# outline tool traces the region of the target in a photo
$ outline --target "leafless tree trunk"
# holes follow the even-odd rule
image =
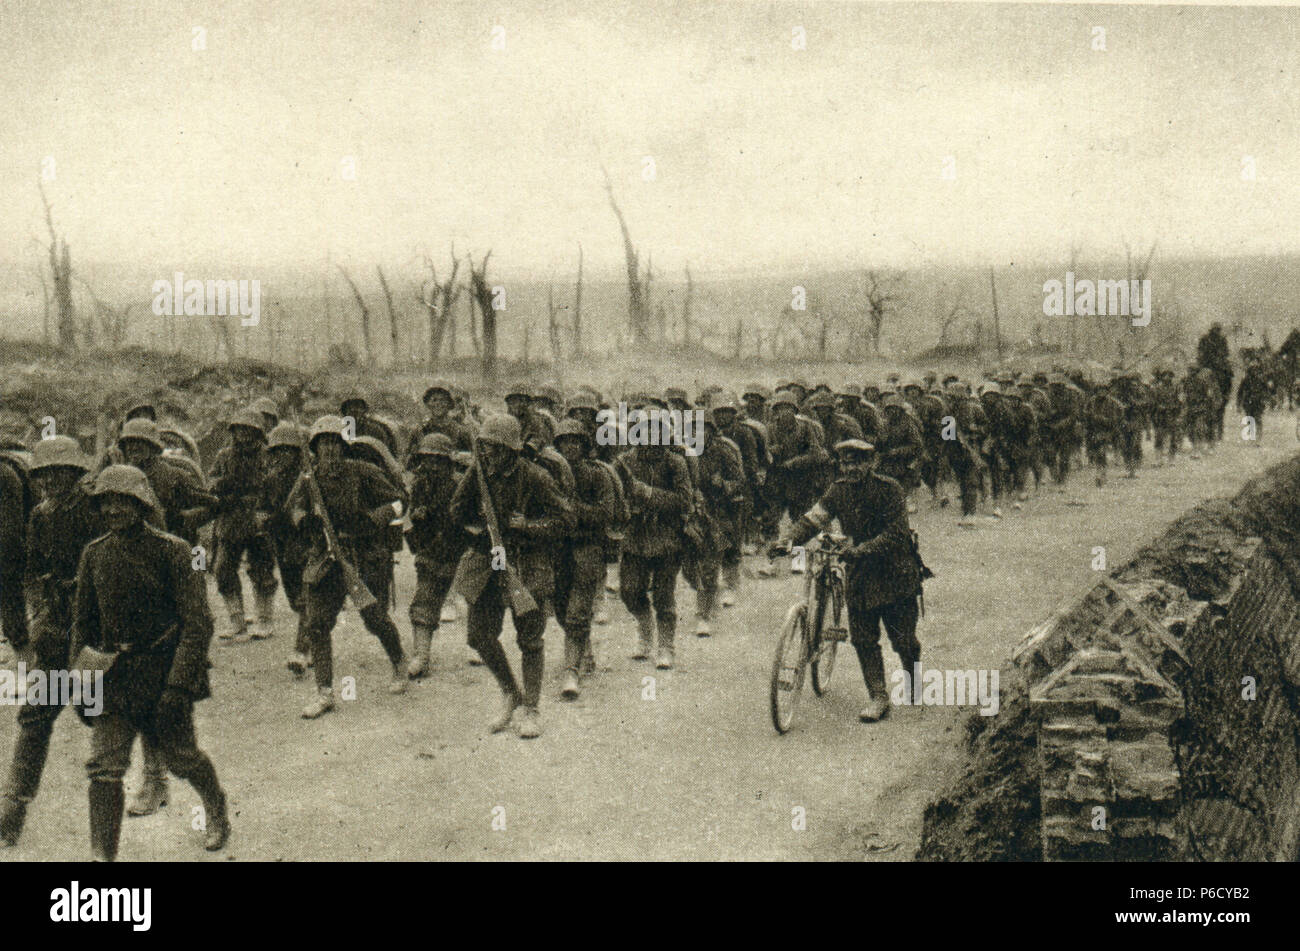
[[[575,290],[575,299],[572,326],[572,345],[571,349],[572,355],[576,358],[580,357],[584,349],[583,345],[581,325],[581,310],[583,287],[583,250],[580,242],[578,248],[579,252],[577,276]]]
[[[38,265],[36,272],[41,285],[43,306],[43,317],[42,326],[44,343],[48,346],[51,342],[51,329],[50,325],[51,303],[48,284],[44,276],[44,265]]]
[[[685,264],[686,289],[682,306],[682,321],[683,343],[689,347],[691,343],[692,331],[692,324],[693,282],[689,264]]]
[[[868,317],[870,325],[873,353],[879,356],[883,330],[883,324],[887,316],[889,305],[897,299],[894,295],[887,293],[875,271],[869,271],[867,277],[869,284],[867,292]]]
[[[455,325],[453,313],[453,306],[462,289],[456,282],[460,262],[454,253],[454,243],[451,248],[452,269],[447,281],[439,282],[435,265],[430,257],[425,256],[425,263],[430,273],[430,279],[422,285],[417,296],[421,304],[427,310],[429,321],[429,366],[434,368],[440,358],[444,339],[449,326],[452,332],[451,341],[451,352],[454,356],[454,341]]]
[[[949,344],[950,330],[959,318],[967,314],[963,292],[956,299],[946,314],[941,317],[940,321],[941,325],[938,345],[945,346]]]
[[[48,251],[48,255],[52,277],[54,299],[57,306],[58,318],[57,324],[60,348],[69,351],[77,350],[77,325],[72,293],[72,268],[69,248],[66,241],[59,238],[54,227],[51,208],[42,184],[38,178],[38,185],[51,241]]]
[[[337,268],[348,284],[361,311],[361,324],[363,340],[367,364],[373,366],[375,362],[373,354],[370,326],[370,312],[362,297],[356,284],[342,265],[338,263]]]
[[[124,345],[129,327],[129,315],[133,305],[129,304],[121,308],[115,308],[103,301],[95,292],[92,286],[83,277],[78,279],[92,299],[100,324],[99,329],[111,350],[118,350]],[[93,341],[96,336],[92,318],[88,318],[88,340]]]
[[[381,266],[377,265],[376,270],[379,282],[385,299],[390,325],[390,335],[392,351],[392,365],[396,366],[403,361],[401,355],[398,318],[394,306],[391,292]]]
[[[1003,345],[1000,330],[999,312],[998,308],[994,268],[990,266],[989,271],[992,301],[993,317],[996,350],[1000,362],[1003,357]]]
[[[547,303],[549,340],[553,364],[558,366],[562,358],[561,349],[560,326],[557,320],[557,309],[554,302],[554,292],[553,285],[548,284],[548,294]]]
[[[492,305],[492,291],[487,281],[486,273],[491,253],[489,248],[476,269],[471,256],[469,260],[471,275],[471,287],[473,298],[477,304],[482,322],[482,372],[487,379],[495,379],[497,370],[497,336],[496,313]]]
[[[612,209],[619,223],[624,246],[629,298],[629,325],[634,341],[643,343],[647,334],[648,314],[647,303],[649,296],[640,273],[638,253],[633,243],[624,217],[614,197],[612,186],[607,170],[602,166],[608,198]]]

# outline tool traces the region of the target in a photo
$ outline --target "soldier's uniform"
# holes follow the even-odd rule
[[[968,396],[959,381],[953,380],[949,385],[949,398],[948,403],[954,424],[953,438],[944,440],[949,465],[959,486],[962,510],[963,524],[970,525],[977,510],[982,482],[982,467],[978,448],[984,436],[986,421],[983,409],[978,400]]]
[[[260,412],[247,410],[235,415],[230,424],[231,431],[241,428],[256,435],[256,441],[245,448],[230,444],[218,453],[211,472],[211,491],[217,498],[214,536],[216,545],[214,568],[218,592],[226,603],[231,627],[221,635],[225,638],[240,637],[247,632],[243,594],[239,571],[241,561],[247,555],[249,576],[254,588],[257,625],[253,631],[253,638],[270,637],[273,617],[273,600],[277,587],[275,572],[275,549],[270,538],[258,525],[257,510],[263,496],[267,468],[266,441]]]
[[[878,468],[880,474],[896,480],[907,495],[920,485],[920,469],[925,453],[924,442],[919,423],[904,400],[894,394],[885,400],[885,425],[883,437],[876,446],[879,456]]]
[[[909,523],[903,489],[895,480],[874,472],[839,477],[817,503],[796,522],[791,539],[793,544],[802,545],[836,520],[855,545],[847,562],[845,585],[850,635],[874,709],[864,710],[863,719],[877,719],[889,710],[879,636],[881,624],[909,677],[920,660],[921,649],[916,633],[922,577]],[[868,452],[870,444],[858,443]]]
[[[13,646],[24,653],[29,668],[51,671],[68,670],[73,601],[78,563],[85,545],[102,532],[83,483],[71,482],[65,495],[47,495],[31,513],[26,538],[26,603],[33,615],[29,639],[13,631]],[[0,819],[0,844],[15,845],[22,828],[27,806],[37,794],[55,722],[63,708],[59,703],[21,705],[17,717],[18,731]],[[91,464],[71,437],[57,436],[39,441],[33,450],[31,472],[34,477],[44,470],[62,466],[79,478],[89,470]]]
[[[920,425],[924,453],[919,468],[920,479],[929,489],[932,499],[945,506],[948,502],[947,495],[940,495],[940,486],[944,480],[946,469],[947,457],[942,436],[943,420],[948,412],[946,404],[940,395],[925,391],[919,382],[910,382],[904,389],[906,401],[912,409]]]
[[[1008,404],[996,384],[986,383],[980,387],[980,401],[986,417],[986,434],[980,450],[985,467],[989,474],[991,494],[995,504],[1005,495],[1011,492],[1013,485],[1013,463],[1010,452],[1010,443],[1014,426],[1014,417]]]
[[[615,476],[605,464],[591,457],[594,441],[581,421],[569,417],[559,423],[556,433],[557,444],[577,439],[582,457],[570,467],[576,485],[569,499],[576,527],[562,541],[555,565],[556,572],[554,601],[557,618],[565,634],[565,680],[561,695],[570,700],[578,696],[580,667],[590,650],[591,629],[597,598],[602,594],[606,578],[605,545],[617,513],[616,505]]]
[[[1217,428],[1222,396],[1212,370],[1206,367],[1192,366],[1184,382],[1188,434],[1191,439],[1194,457],[1201,447],[1207,447],[1213,442]]]
[[[714,613],[720,568],[729,591],[738,589],[741,552],[740,515],[746,487],[746,482],[740,448],[720,432],[711,413],[706,420],[706,442],[700,457],[700,490],[709,538],[699,550],[693,567],[697,596],[697,635],[706,636],[711,633],[709,623]]]
[[[206,825],[205,847],[211,850],[224,846],[229,830],[225,798],[212,763],[197,745],[192,714],[193,704],[210,696],[207,653],[213,630],[202,573],[194,570],[189,544],[138,519],[126,529],[114,531],[89,543],[82,553],[77,575],[71,650],[72,664],[84,669],[83,647],[117,655],[103,680],[103,709],[92,720],[91,756],[87,764],[92,851],[97,859],[111,861],[116,856],[124,802],[122,784],[135,734],[142,734],[159,750],[168,769],[191,784],[202,800]],[[109,493],[134,498],[143,510],[154,501],[146,478],[131,466],[110,466],[97,476],[94,491],[97,501]]]
[[[1093,393],[1088,405],[1086,419],[1087,430],[1086,443],[1088,457],[1096,472],[1095,482],[1098,487],[1104,485],[1108,462],[1108,449],[1118,441],[1124,413],[1123,405],[1103,386],[1098,386]]]
[[[400,451],[395,433],[386,422],[370,414],[368,402],[363,398],[355,395],[343,400],[339,412],[345,417],[351,417],[354,424],[352,434],[353,438],[367,436],[379,440],[394,458]]]
[[[303,447],[308,435],[293,423],[283,423],[276,426],[268,436],[266,473],[258,506],[258,518],[272,544],[284,593],[297,617],[297,630],[293,652],[288,661],[288,668],[300,676],[307,669],[310,650],[303,573],[309,549],[301,532],[294,526],[287,506],[291,493],[301,475]]]
[[[1262,363],[1255,361],[1246,368],[1238,388],[1236,401],[1239,411],[1255,420],[1256,439],[1262,438],[1264,415],[1272,397],[1267,372]]]
[[[415,472],[410,494],[410,529],[406,534],[406,541],[414,556],[416,572],[416,589],[409,610],[413,633],[414,648],[408,673],[413,677],[423,676],[428,667],[431,641],[439,626],[442,609],[454,579],[456,565],[468,542],[467,536],[451,524],[450,504],[458,483],[453,473],[452,459],[457,449],[451,437],[440,431],[425,435],[410,460]],[[446,459],[445,465],[424,461]]]
[[[506,713],[493,730],[507,728],[517,707],[525,708],[519,727],[521,737],[539,736],[538,709],[544,665],[544,636],[548,604],[554,592],[554,547],[574,526],[571,507],[544,468],[518,456],[523,447],[519,422],[514,417],[495,415],[485,419],[477,440],[505,447],[513,454],[504,470],[484,474],[501,535],[506,565],[512,568],[539,608],[523,615],[514,612],[506,585],[507,570],[492,570],[491,536],[486,528],[478,475],[472,470],[463,477],[450,503],[451,524],[460,528],[479,527],[458,566],[457,585],[469,604],[467,623],[468,642],[496,678],[505,698]],[[511,610],[521,655],[522,691],[499,641],[507,607]]]
[[[375,465],[355,459],[341,458],[327,469],[314,462],[313,473],[343,555],[356,569],[361,579],[375,599],[375,603],[359,613],[366,628],[378,638],[393,668],[389,692],[400,693],[406,689],[406,659],[396,627],[387,609],[390,599],[391,557],[386,534],[402,494]],[[302,713],[311,719],[333,708],[333,674],[332,631],[348,594],[341,566],[330,555],[320,521],[321,513],[315,512],[305,480],[298,481],[287,504],[294,526],[309,527],[309,549],[303,579],[306,589],[307,626],[318,696]],[[336,438],[343,443],[344,420],[337,416],[322,416],[312,425],[311,440]]]
[[[797,415],[791,416],[771,414],[768,424],[768,445],[773,459],[767,475],[765,491],[768,506],[763,514],[763,529],[765,537],[775,537],[781,516],[788,513],[793,520],[811,505],[818,495],[815,479],[829,461],[829,455],[811,421]],[[795,395],[786,389],[773,399],[773,407],[782,404],[797,406]]]
[[[1161,453],[1167,452],[1170,461],[1176,457],[1182,438],[1183,396],[1180,388],[1174,380],[1172,371],[1162,369],[1156,372],[1156,384],[1154,388],[1153,399],[1154,448],[1157,455],[1157,465]]]
[[[683,457],[663,447],[639,446],[621,456],[616,463],[632,515],[623,543],[619,582],[621,600],[638,622],[638,647],[634,657],[639,660],[648,657],[653,645],[656,626],[658,635],[658,667],[669,668],[674,662],[674,642],[677,617],[675,595],[676,578],[681,565],[683,520],[693,505],[690,475]]]
[[[1134,477],[1142,460],[1143,436],[1148,426],[1150,405],[1144,386],[1134,373],[1123,373],[1112,385],[1123,409],[1118,438],[1118,447],[1130,477]]]
[[[29,489],[9,462],[0,462],[0,627],[5,638],[16,648],[28,640],[28,622],[23,583],[24,579]]]
[[[1077,433],[1080,414],[1080,393],[1063,376],[1054,375],[1049,380],[1047,411],[1042,418],[1044,435],[1044,448],[1049,468],[1056,483],[1063,486],[1068,482],[1073,455],[1077,449]]]

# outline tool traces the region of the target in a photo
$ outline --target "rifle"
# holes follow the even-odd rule
[[[294,426],[299,438],[301,453],[301,478],[307,486],[312,507],[321,520],[323,533],[325,538],[328,558],[339,565],[348,594],[357,610],[363,611],[376,604],[377,600],[365,584],[355,566],[344,556],[312,468],[310,448],[304,430],[299,424],[295,413]]]
[[[484,518],[492,548],[505,551],[494,506],[488,487],[484,473],[476,435],[471,428],[470,433],[473,462]],[[505,569],[505,580],[507,592],[512,609],[517,616],[523,616],[538,610],[538,605],[521,581],[514,566],[507,561]]]

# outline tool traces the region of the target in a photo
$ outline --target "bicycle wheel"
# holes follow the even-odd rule
[[[770,706],[773,725],[779,734],[784,734],[790,729],[802,684],[808,659],[808,631],[806,606],[800,602],[790,608],[783,624],[773,664],[770,687]]]
[[[810,643],[816,645],[815,651],[811,661],[812,685],[814,692],[819,697],[823,695],[833,675],[838,644],[844,636],[844,632],[840,625],[843,610],[842,605],[834,603],[838,600],[829,588],[823,593],[822,600],[816,612],[817,622],[810,638]],[[826,617],[828,609],[834,605],[835,610],[829,624]]]

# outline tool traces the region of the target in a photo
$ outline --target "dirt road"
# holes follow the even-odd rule
[[[955,766],[964,709],[900,708],[883,724],[861,725],[855,716],[865,697],[853,653],[845,648],[826,698],[806,692],[794,732],[778,738],[767,714],[767,680],[776,629],[798,583],[784,573],[775,579],[747,579],[738,606],[721,612],[710,640],[693,637],[693,594],[682,584],[678,668],[667,673],[628,658],[635,625],[611,595],[611,624],[594,629],[600,671],[572,705],[557,701],[561,636],[553,621],[547,630],[548,676],[543,712],[546,735],[534,742],[485,732],[498,698],[484,669],[467,665],[463,621],[441,631],[435,641],[435,674],[400,698],[386,694],[387,665],[377,643],[349,613],[336,633],[336,677],[355,676],[358,698],[314,723],[297,717],[311,690],[283,669],[294,618],[281,600],[274,639],[212,649],[214,699],[199,706],[198,729],[230,793],[236,830],[225,853],[205,854],[190,821],[198,797],[173,778],[170,804],[159,815],[125,821],[121,858],[212,861],[303,859],[908,859],[917,846],[924,801]],[[1229,442],[1207,458],[1113,480],[1101,491],[1081,472],[1064,495],[1047,488],[1021,509],[967,531],[956,528],[954,511],[923,508],[914,519],[926,559],[938,576],[926,586],[927,614],[919,629],[928,667],[993,668],[1003,663],[1026,630],[1094,577],[1094,547],[1104,547],[1108,565],[1120,564],[1169,520],[1203,498],[1225,494],[1296,447],[1294,418],[1276,415],[1261,446]],[[84,768],[89,732],[73,715],[60,718],[44,783],[22,842],[0,860],[80,859],[88,855]],[[405,633],[413,571],[407,553],[399,566],[399,625]],[[0,757],[7,767],[14,737],[14,711],[0,711]],[[887,673],[899,663],[887,650]]]

